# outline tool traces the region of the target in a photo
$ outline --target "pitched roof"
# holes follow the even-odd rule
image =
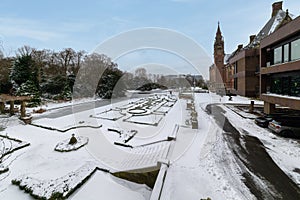
[[[229,61],[229,57],[230,59],[231,54],[225,54],[224,59],[224,64],[228,63]]]
[[[253,40],[253,41],[243,48],[246,49],[258,47],[259,47],[260,41],[265,37],[269,35],[279,28],[284,22],[286,20],[291,20],[293,19],[293,15],[289,14],[288,11],[279,10],[276,15],[271,18],[260,31]]]

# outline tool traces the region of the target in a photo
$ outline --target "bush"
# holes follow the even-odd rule
[[[142,86],[138,88],[137,89],[137,90],[146,91],[151,91],[153,89],[164,89],[162,90],[169,89],[165,86],[161,85],[157,83],[148,83],[146,84],[145,84]]]

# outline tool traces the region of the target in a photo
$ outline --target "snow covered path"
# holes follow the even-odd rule
[[[167,200],[179,200],[183,199],[196,200],[203,199],[208,197],[214,200],[222,200],[226,199],[237,200],[243,199],[241,200],[255,199],[248,188],[243,183],[241,170],[235,160],[230,150],[226,144],[222,135],[222,131],[216,124],[213,119],[205,112],[205,108],[208,103],[215,102],[219,102],[219,98],[215,99],[211,94],[196,94],[195,99],[198,116],[199,127],[198,132],[192,143],[183,155],[170,164],[161,193],[160,199]]]
[[[293,157],[298,155],[297,142],[289,141],[291,142],[284,141],[285,139],[275,136],[267,130],[261,129],[254,124],[253,120],[245,119],[231,111],[221,104],[227,102],[225,97],[221,98],[213,94],[208,95],[204,94],[197,94],[196,98],[199,126],[199,132],[190,148],[178,159],[170,165],[167,171],[165,180],[160,197],[160,199],[170,199],[174,200],[187,199],[198,199],[210,198],[214,200],[234,199],[238,200],[259,199],[300,199],[300,191],[297,173],[293,173],[293,169],[298,166],[299,157]],[[217,103],[210,116],[206,111],[206,106],[210,103]],[[239,103],[246,104],[251,101],[245,98],[235,97],[236,101],[229,103]],[[226,119],[230,116],[230,120]]]
[[[242,135],[228,120],[223,113],[226,112],[220,107],[212,104],[210,107],[211,112],[219,126],[224,130],[224,137],[233,154],[236,161],[240,166],[243,171],[242,175],[244,178],[244,183],[250,190],[253,195],[258,199],[288,199],[286,200],[300,199],[300,189],[295,182],[292,181],[278,166],[272,159],[259,139],[246,133]]]

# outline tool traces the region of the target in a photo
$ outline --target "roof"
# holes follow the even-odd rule
[[[282,10],[279,10],[276,15],[271,18],[260,31],[253,40],[253,41],[243,48],[246,49],[259,47],[260,43],[261,40],[265,37],[269,35],[279,28],[283,22],[286,18],[292,19],[293,15],[290,15],[289,13]],[[289,16],[286,16],[287,15]]]
[[[286,23],[284,21],[288,20],[292,20],[294,17],[295,16],[289,13],[288,14],[288,9],[286,12],[282,10],[279,10],[276,15],[273,16],[265,25],[255,37],[248,45],[244,47],[239,49],[239,48],[230,54],[224,62],[229,62],[230,59],[234,57],[237,53],[245,49],[258,48],[260,45],[260,41],[264,38],[272,33]]]
[[[230,59],[231,54],[225,54],[224,57],[224,64],[228,63],[229,61],[229,57]]]
[[[286,40],[294,35],[299,35],[300,29],[300,16],[297,17],[290,22],[285,25],[284,25],[279,28],[274,32],[268,36],[261,40],[260,48],[265,48],[268,46],[276,44],[279,42],[281,42],[284,40]]]
[[[235,51],[230,54],[229,55],[227,58],[226,63],[228,61],[229,64],[229,60],[235,56],[240,50],[241,49],[236,49]]]

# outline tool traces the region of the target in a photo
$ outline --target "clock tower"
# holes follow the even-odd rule
[[[224,79],[225,72],[224,67],[224,55],[225,57],[224,48],[224,40],[220,29],[220,25],[218,21],[218,26],[215,38],[214,47],[214,56],[215,72],[215,80],[217,84],[220,83],[224,83],[225,80]]]

